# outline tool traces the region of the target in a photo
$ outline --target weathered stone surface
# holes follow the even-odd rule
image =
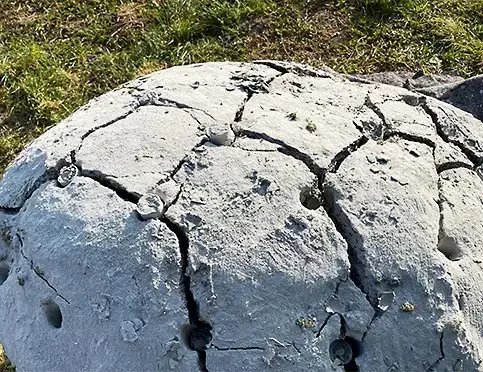
[[[479,75],[463,81],[448,82],[444,84],[425,87],[421,87],[416,91],[434,97],[470,113],[476,118],[483,121],[483,75]]]
[[[419,89],[437,87],[449,84],[457,84],[462,82],[463,78],[456,75],[446,74],[425,75],[424,73],[420,72],[415,73],[411,72],[380,72],[382,73],[364,74],[360,74],[350,75],[349,78],[360,79],[364,81],[385,84],[392,85],[409,89]]]
[[[10,274],[0,288],[0,314],[2,325],[1,339],[6,345],[10,358],[16,362],[19,371],[33,371],[41,367],[48,371],[107,370],[121,369],[132,370],[169,370],[170,359],[177,358],[181,370],[196,370],[196,359],[184,350],[180,358],[166,349],[170,343],[178,338],[179,328],[188,321],[178,283],[180,255],[175,235],[160,221],[141,222],[136,216],[133,205],[120,199],[115,193],[88,178],[78,177],[65,189],[57,188],[54,181],[42,185],[26,203],[11,232],[13,238],[7,245],[7,261],[10,265]],[[48,307],[40,305],[54,302],[60,309],[63,323],[56,325],[51,318],[56,315],[48,312]]]
[[[276,61],[261,61],[255,64],[215,63],[172,68],[133,81],[93,101],[32,143],[9,168],[0,182],[0,339],[19,371],[234,371],[480,371],[483,348],[481,312],[483,243],[483,123],[449,104],[397,87],[350,80],[332,71]]]
[[[256,348],[262,350],[269,338],[302,347],[307,343],[317,342],[312,351],[313,359],[296,353],[286,360],[278,355],[277,370],[290,371],[296,366],[301,371],[309,371],[316,367],[329,369],[331,364],[327,357],[328,343],[317,340],[317,331],[330,314],[326,311],[325,303],[334,293],[340,281],[347,279],[348,271],[347,248],[328,217],[320,211],[305,209],[300,202],[300,190],[313,184],[314,177],[303,163],[280,153],[248,152],[235,148],[207,146],[206,150],[189,160],[175,179],[184,186],[178,202],[168,211],[168,217],[186,230],[190,242],[190,254],[192,287],[195,298],[200,299],[200,313],[208,319],[214,328],[214,349]],[[305,329],[295,324],[298,318],[316,320]],[[255,360],[246,367],[253,371],[260,370],[262,360]],[[371,312],[362,305],[357,310]],[[365,332],[371,316],[362,327]],[[239,327],[244,322],[248,323],[246,327]]]
[[[450,74],[426,75],[421,72],[415,74],[410,72],[384,72],[365,75],[348,75],[347,78],[352,81],[356,81],[368,83],[372,82],[375,83],[386,84],[401,87],[439,99],[463,110],[471,114],[479,120],[483,120],[483,75],[475,76],[466,80],[459,76]]]

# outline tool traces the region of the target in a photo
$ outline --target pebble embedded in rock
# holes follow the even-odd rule
[[[216,145],[224,146],[228,146],[232,144],[235,139],[235,134],[228,124],[223,126],[217,125],[219,126],[213,126],[208,128],[207,132],[210,142]]]
[[[180,191],[180,186],[173,180],[171,179],[156,186],[151,192],[151,193],[155,194],[159,196],[163,202],[165,206],[169,206],[174,202]]]
[[[71,164],[72,165],[65,166],[60,170],[59,175],[57,179],[57,181],[60,187],[65,187],[72,182],[72,181],[78,174],[78,169],[75,165]]]
[[[141,218],[145,220],[158,218],[162,217],[164,207],[164,203],[158,195],[151,193],[147,193],[139,199],[136,209],[139,214]]]
[[[379,296],[378,301],[378,308],[383,311],[386,311],[393,302],[395,297],[395,293],[391,291],[385,291]]]

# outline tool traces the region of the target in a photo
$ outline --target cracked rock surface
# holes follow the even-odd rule
[[[398,87],[349,79],[332,71],[284,62],[261,61],[254,63],[211,63],[171,68],[138,79],[92,101],[29,145],[10,166],[0,183],[0,339],[18,371],[194,371],[209,372],[264,371],[483,371],[483,303],[483,123],[468,113],[436,99]]]

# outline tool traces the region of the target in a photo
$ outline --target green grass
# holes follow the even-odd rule
[[[108,0],[58,0],[3,0],[0,10],[0,175],[7,164],[24,145],[90,99],[136,76],[174,65],[211,61],[269,58],[300,61],[316,65],[325,64],[341,72],[358,73],[388,70],[423,70],[427,72],[455,71],[467,77],[483,71],[483,0],[244,0],[135,0],[131,2]]]

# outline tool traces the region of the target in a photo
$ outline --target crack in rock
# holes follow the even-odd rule
[[[94,133],[99,130],[107,127],[117,122],[126,118],[133,113],[141,106],[136,104],[133,108],[128,111],[124,114],[117,117],[107,122],[93,128],[92,128],[85,133],[81,136],[81,143],[77,150],[75,150],[75,152],[79,152],[82,146],[82,142],[87,138]]]
[[[383,137],[383,141],[386,141],[394,137],[397,137],[408,141],[420,143],[426,145],[432,149],[434,151],[436,147],[436,144],[431,140],[427,138],[420,136],[404,132],[398,131],[389,131],[385,133]]]
[[[163,178],[157,182],[157,186],[165,182],[169,179],[174,179],[175,176],[186,162],[189,160],[190,154],[191,154],[204,145],[209,142],[209,138],[204,136],[203,136],[200,142],[195,145],[178,163],[174,168],[169,174],[167,177]]]
[[[242,120],[244,112],[246,105],[253,95],[253,93],[249,92],[248,91],[247,95],[237,111],[235,115],[234,121],[236,122],[240,122]],[[232,125],[232,130],[236,133],[233,127]]]
[[[71,303],[64,296],[60,294],[54,286],[50,284],[50,283],[43,275],[41,270],[37,267],[35,267],[33,260],[29,259],[25,254],[21,248],[20,252],[22,256],[29,264],[30,269],[34,272],[34,274],[47,284],[48,287],[55,292],[56,296],[60,297],[63,300],[68,304],[70,305]],[[23,247],[23,240],[19,234],[17,232],[16,236],[19,242],[21,247]]]
[[[382,122],[382,125],[380,129],[380,133],[374,134],[373,135],[373,139],[384,138],[385,132],[386,130],[390,130],[391,126],[389,125],[385,116],[381,109],[375,104],[374,104],[370,98],[370,95],[368,94],[365,99],[364,104],[367,107],[371,110],[376,114],[376,116],[380,118]]]
[[[198,304],[191,289],[191,278],[188,274],[189,260],[189,240],[188,236],[180,226],[165,216],[161,220],[176,236],[178,240],[181,257],[181,271],[180,282],[185,299],[190,325],[194,328],[190,328],[191,333],[184,336],[188,339],[184,340],[190,347],[198,353],[198,365],[201,372],[207,372],[206,361],[206,349],[212,338],[211,332],[212,328],[210,324],[202,320],[200,316]],[[194,346],[195,342],[200,343],[199,348]],[[194,342],[195,335],[198,340]]]
[[[423,109],[431,118],[436,128],[436,131],[438,135],[444,142],[452,144],[459,148],[462,153],[476,166],[480,166],[483,162],[483,160],[472,150],[467,147],[459,141],[455,139],[451,139],[444,130],[442,125],[439,120],[438,115],[429,107],[428,102],[426,97],[420,97],[420,105]]]
[[[16,207],[9,207],[0,205],[0,210],[6,214],[14,215],[19,213],[25,204],[39,188],[43,185],[48,182],[56,179],[59,175],[60,169],[69,163],[64,159],[60,159],[57,163],[55,167],[51,167],[46,170],[37,180],[35,180],[32,186],[25,195],[24,199],[20,206]]]
[[[251,347],[219,347],[214,344],[211,346],[216,349],[218,351],[237,351],[256,350],[261,350],[261,351],[265,350],[264,348],[255,346]]]
[[[335,155],[329,164],[327,171],[335,174],[342,164],[347,158],[351,154],[356,151],[369,141],[369,138],[363,135],[355,141],[344,148]]]
[[[328,323],[331,318],[336,315],[340,316],[341,318],[341,314],[340,314],[336,312],[332,312],[334,313],[329,314],[325,319],[321,326],[317,332],[316,336],[317,338],[321,336],[322,332]]]
[[[265,82],[264,80],[263,83],[263,87],[266,89],[262,91],[261,90],[257,90],[249,89],[241,87],[239,88],[246,92],[247,95],[239,107],[236,113],[235,114],[234,122],[240,122],[242,119],[245,108],[247,104],[253,96],[255,94],[260,94],[267,93],[271,83],[278,77],[282,76],[283,74],[284,73],[281,74],[273,77],[269,79]],[[233,131],[233,127],[232,125],[232,129]]]
[[[440,350],[440,354],[441,354],[437,361],[436,361],[426,370],[429,372],[435,371],[435,369],[439,364],[445,357],[444,348],[444,331],[443,331],[440,336],[440,344],[439,342]]]
[[[264,133],[260,133],[244,129],[235,128],[234,131],[237,136],[242,136],[253,139],[265,140],[266,141],[275,144],[279,146],[278,151],[284,154],[292,157],[304,163],[315,176],[320,177],[324,174],[326,170],[318,165],[316,163],[308,154],[302,152],[294,147],[287,144],[284,141],[276,139]]]
[[[475,168],[468,164],[463,162],[457,161],[452,161],[454,162],[449,162],[441,164],[437,166],[437,173],[439,174],[445,171],[453,169],[463,168],[475,171]]]
[[[15,215],[19,213],[21,209],[21,207],[13,208],[0,207],[0,213],[2,213],[6,215]]]
[[[135,192],[130,192],[121,184],[117,181],[109,177],[113,176],[106,175],[100,171],[96,170],[86,170],[80,169],[80,176],[86,177],[92,179],[101,185],[115,192],[122,200],[135,204],[137,204],[142,195]]]
[[[271,68],[282,73],[278,76],[281,76],[288,73],[293,73],[299,76],[306,76],[320,78],[332,78],[331,74],[325,71],[320,70],[316,70],[307,66],[299,64],[289,64],[288,63],[286,67],[283,62],[279,62],[268,60],[260,60],[252,62],[255,64],[263,65]]]

